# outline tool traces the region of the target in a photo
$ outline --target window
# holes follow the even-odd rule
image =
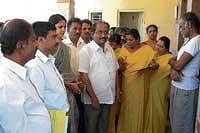
[[[102,12],[90,12],[90,19],[92,22],[93,23],[94,23],[98,21],[102,20]]]

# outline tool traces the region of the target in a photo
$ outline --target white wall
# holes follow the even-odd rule
[[[105,10],[103,8],[104,3],[103,5],[104,0],[75,0],[75,16],[80,18],[83,19],[88,18],[88,13],[92,11],[101,11]]]
[[[40,20],[41,21],[47,21],[50,15],[57,13],[58,13],[62,14],[66,16],[65,12],[63,10],[63,5],[58,5],[56,2],[56,0],[0,0],[1,7],[0,10],[0,21],[4,22],[7,20],[15,18],[22,18],[32,23],[32,22]],[[66,10],[67,12],[67,9]]]

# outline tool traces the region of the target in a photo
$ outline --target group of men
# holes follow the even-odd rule
[[[52,54],[56,52],[59,47],[60,42],[57,38],[55,25],[49,22],[36,22],[31,25],[30,23],[22,19],[13,19],[6,22],[2,27],[0,41],[2,54],[0,64],[0,75],[1,80],[0,85],[0,109],[0,133],[36,133],[67,132],[68,111],[70,110],[70,104],[69,104],[66,92],[69,89],[55,65],[55,59]],[[80,23],[72,20],[71,24],[67,23],[68,38],[63,41],[70,47],[74,47],[74,43],[78,46],[79,42],[83,44],[89,43],[88,45],[82,48],[79,54],[79,51],[76,52],[80,58],[77,63],[77,66],[80,73],[80,77],[83,81],[86,89],[82,90],[84,96],[83,101],[86,115],[86,133],[93,133],[97,131],[103,132],[107,132],[108,128],[108,119],[109,109],[115,98],[115,80],[117,68],[117,63],[112,48],[108,45],[105,44],[107,40],[109,27],[108,23],[102,21],[96,23],[92,29],[92,37],[91,34],[91,25],[86,25],[89,23]],[[60,125],[56,125],[56,115],[59,115]],[[53,126],[58,126],[61,128],[55,130]],[[83,32],[81,33],[81,27]]]

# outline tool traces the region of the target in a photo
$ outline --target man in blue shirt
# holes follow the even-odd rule
[[[41,98],[45,104],[51,115],[53,132],[57,133],[57,132],[61,133],[65,132],[67,126],[66,113],[69,109],[68,98],[67,100],[66,89],[62,77],[54,65],[55,59],[50,53],[54,53],[57,49],[59,44],[59,42],[57,39],[55,26],[49,22],[35,22],[33,25],[33,29],[36,35],[36,38],[38,46],[38,50],[36,51],[35,58],[27,63],[27,67],[31,68],[30,77],[32,83],[34,84],[38,91]],[[61,124],[56,125],[56,121],[57,121]],[[59,120],[58,117],[53,117],[55,116],[59,116]]]

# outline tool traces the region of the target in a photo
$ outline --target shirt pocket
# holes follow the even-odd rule
[[[116,70],[116,63],[112,56],[108,56],[106,59],[106,66],[109,72],[117,71]]]

